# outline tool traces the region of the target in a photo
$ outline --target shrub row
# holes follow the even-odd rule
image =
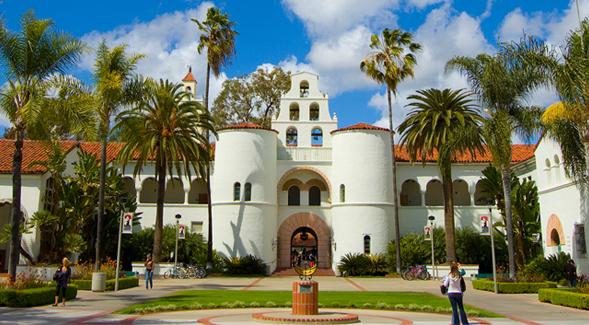
[[[498,292],[510,294],[515,293],[538,293],[538,289],[549,288],[556,288],[557,284],[554,282],[530,283],[499,282],[498,283]],[[473,280],[472,283],[474,289],[494,292],[494,285],[493,281],[485,280]]]
[[[566,289],[540,289],[538,292],[538,297],[539,301],[559,305],[581,309],[589,310],[589,294],[585,294],[578,292],[574,292],[575,289],[564,288]]]
[[[119,278],[119,290],[135,287],[139,286],[139,277],[125,277],[123,278]],[[92,290],[92,280],[71,280],[70,284],[75,284],[79,290],[88,290],[86,291]],[[111,279],[106,281],[106,291],[114,291],[115,283],[115,279]]]
[[[45,305],[54,303],[56,287],[53,286],[52,286],[38,288],[18,290],[14,289],[10,289],[0,290],[0,306],[17,307],[27,307]],[[66,291],[66,299],[71,300],[76,298],[78,289],[75,285],[70,285]]]

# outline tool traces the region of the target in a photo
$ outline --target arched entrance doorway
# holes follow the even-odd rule
[[[328,225],[318,216],[314,214],[306,212],[302,212],[291,215],[279,227],[277,236],[279,249],[277,258],[278,262],[277,268],[286,269],[292,267],[292,250],[295,249],[300,253],[304,251],[308,255],[313,248],[316,251],[315,260],[318,264],[318,268],[331,269],[331,231]]]
[[[292,257],[291,266],[294,266],[294,263],[300,263],[304,261],[310,261],[314,262],[317,256],[317,236],[311,228],[307,227],[300,227],[293,232],[291,243],[291,251]]]

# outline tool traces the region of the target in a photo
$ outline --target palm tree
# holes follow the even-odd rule
[[[440,153],[438,161],[438,168],[442,177],[442,184],[444,200],[444,214],[446,249],[446,256],[447,262],[456,261],[455,232],[453,199],[452,162],[456,154],[468,151],[475,154],[484,150],[482,144],[482,134],[479,129],[483,119],[471,98],[471,94],[462,90],[449,90],[428,89],[417,91],[418,95],[412,95],[407,98],[414,101],[405,106],[413,108],[398,128],[398,132],[401,133],[400,144],[405,145],[411,161],[416,161],[419,157],[425,167],[428,156],[432,157],[435,152]]]
[[[370,47],[374,52],[369,53],[360,65],[361,71],[365,72],[368,77],[374,80],[379,84],[385,84],[387,88],[387,96],[389,112],[389,124],[392,152],[393,194],[395,229],[396,257],[397,255],[396,267],[398,273],[401,269],[401,264],[400,241],[398,207],[398,197],[396,179],[396,168],[394,144],[394,135],[392,117],[392,112],[391,93],[396,97],[398,84],[408,77],[413,78],[414,73],[413,69],[417,63],[416,59],[413,53],[421,50],[421,45],[412,42],[413,37],[411,33],[403,31],[399,29],[392,30],[385,28],[380,38],[377,34],[372,35]],[[407,49],[410,53],[405,54]]]
[[[221,14],[220,9],[210,8],[207,11],[207,19],[201,23],[195,19],[190,19],[197,23],[199,29],[202,33],[199,40],[198,51],[200,55],[205,48],[207,49],[207,71],[205,91],[205,109],[208,110],[210,81],[210,75],[211,69],[216,78],[220,75],[221,68],[225,67],[231,64],[232,60],[236,53],[235,46],[235,36],[239,34],[232,29],[236,23],[229,20],[229,14]],[[210,178],[210,170],[207,164],[206,178],[208,201],[208,239],[207,268],[212,267],[213,260],[212,204],[211,201]],[[204,134],[208,137],[208,132]]]
[[[40,111],[41,103],[47,93],[48,84],[46,79],[55,74],[64,73],[78,62],[86,49],[86,45],[68,33],[54,31],[54,22],[49,19],[39,19],[35,17],[34,11],[31,10],[23,14],[20,20],[20,31],[16,32],[10,31],[0,24],[0,63],[6,74],[7,82],[1,92],[0,108],[15,127],[15,150],[13,156],[13,166],[12,171],[13,181],[12,222],[9,267],[9,274],[12,279],[16,279],[16,268],[19,258],[20,237],[19,230],[21,219],[21,180],[22,152],[24,133],[28,126],[39,122],[42,118]]]
[[[136,67],[137,62],[145,56],[143,55],[133,55],[128,57],[125,52],[126,45],[120,45],[109,48],[103,39],[96,52],[96,59],[93,70],[93,77],[96,81],[95,97],[96,99],[96,108],[99,118],[99,130],[98,134],[101,145],[100,181],[99,202],[97,220],[97,228],[95,269],[98,270],[100,258],[101,240],[99,235],[102,230],[102,221],[104,213],[105,199],[106,157],[106,151],[108,139],[110,132],[110,120],[122,106],[130,103],[134,98],[129,95],[132,82],[132,74]]]
[[[118,159],[124,166],[131,160],[135,160],[134,176],[140,175],[144,165],[151,160],[155,160],[156,179],[158,181],[156,217],[153,252],[153,258],[156,263],[161,260],[163,216],[166,175],[175,171],[180,178],[184,172],[189,179],[193,170],[199,175],[204,175],[206,167],[210,161],[210,145],[207,136],[203,134],[203,130],[211,131],[216,135],[211,118],[206,108],[194,101],[190,101],[190,94],[181,90],[181,85],[162,80],[158,83],[149,79],[147,83],[150,90],[135,109],[121,112],[118,116],[119,121],[114,128],[119,131],[124,144],[119,153]]]
[[[488,149],[492,158],[492,164],[501,171],[505,202],[506,226],[509,260],[509,272],[511,277],[515,278],[516,272],[513,225],[512,220],[511,185],[511,170],[510,165],[512,156],[511,139],[513,132],[529,140],[539,128],[540,108],[527,106],[526,100],[531,94],[546,81],[546,75],[537,69],[532,69],[528,64],[509,55],[509,50],[506,44],[500,44],[498,53],[493,56],[486,54],[479,54],[476,58],[466,57],[455,57],[446,64],[446,72],[456,70],[466,77],[471,89],[476,95],[478,100],[490,117],[486,118],[483,130]]]

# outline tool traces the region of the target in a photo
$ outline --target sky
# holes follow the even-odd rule
[[[465,79],[457,73],[446,74],[443,69],[447,61],[456,56],[475,56],[480,53],[495,53],[497,43],[520,39],[524,34],[536,36],[555,46],[562,45],[568,32],[579,25],[576,0],[387,0],[268,0],[250,1],[236,0],[214,1],[178,0],[156,1],[152,0],[52,1],[30,1],[2,0],[0,8],[9,30],[19,30],[19,16],[32,8],[38,18],[51,18],[55,23],[56,30],[71,33],[95,49],[103,38],[109,46],[127,44],[129,53],[140,53],[148,56],[138,64],[137,72],[143,75],[180,82],[190,66],[197,82],[196,94],[204,93],[206,70],[206,57],[197,53],[199,30],[191,19],[206,20],[206,9],[214,6],[229,14],[230,21],[235,21],[237,55],[230,66],[223,70],[219,78],[211,78],[211,100],[219,93],[224,80],[249,74],[261,67],[279,66],[288,71],[309,71],[319,75],[319,89],[330,96],[330,114],[337,113],[339,128],[362,122],[388,128],[388,108],[386,102],[386,88],[369,79],[359,69],[360,63],[371,50],[369,46],[371,34],[380,34],[384,28],[399,28],[412,33],[415,41],[422,45],[423,51],[418,53],[414,79],[408,79],[399,85],[397,97],[393,104],[393,124],[400,125],[408,111],[406,98],[418,90],[430,88],[468,88]],[[94,54],[90,53],[69,73],[90,83]],[[547,106],[558,99],[552,89],[540,90],[528,99],[529,104]],[[589,14],[589,0],[578,0],[582,19]],[[4,116],[0,116],[0,127],[11,126]]]

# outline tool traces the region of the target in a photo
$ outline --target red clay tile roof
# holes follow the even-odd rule
[[[518,163],[534,157],[535,145],[530,145],[516,144],[512,146],[512,163]],[[457,156],[456,162],[461,163],[484,163],[491,162],[491,154],[486,150],[483,154],[478,154],[474,157],[468,153]],[[395,153],[396,161],[401,162],[409,162],[409,156],[405,146],[395,146]],[[434,152],[434,154],[427,157],[426,162],[437,162],[437,152]],[[417,161],[421,162],[420,156]]]
[[[45,142],[24,140],[22,149],[23,155],[21,171],[23,173],[45,173],[46,168],[39,166],[33,166],[29,169],[28,165],[34,161],[47,161],[48,159],[47,152],[51,151],[51,145]],[[0,139],[0,173],[12,173],[12,165],[14,150],[14,140]],[[62,141],[60,144],[61,150],[68,152],[75,148],[79,142],[73,141]]]
[[[192,81],[196,82],[196,81],[192,73],[190,72],[188,72],[186,76],[181,80],[184,81]]]
[[[331,134],[342,131],[355,130],[374,130],[389,131],[389,129],[380,127],[378,127],[364,123],[360,123],[347,127],[338,129],[330,132]]]
[[[96,154],[100,158],[100,150],[101,146],[99,142],[80,142],[79,145],[82,151],[89,153]],[[106,153],[107,154],[106,161],[110,162],[115,160],[123,144],[121,143],[108,143]]]
[[[222,127],[217,129],[217,131],[227,130],[232,129],[258,129],[272,131],[278,133],[278,131],[265,127],[255,124],[248,122],[244,122],[238,124]]]

